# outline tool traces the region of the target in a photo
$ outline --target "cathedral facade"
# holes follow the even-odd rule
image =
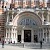
[[[0,33],[1,37],[0,35],[0,41],[2,39],[2,35],[3,35],[6,43],[10,43],[8,42],[13,43],[19,43],[19,42],[23,43],[28,42],[39,43],[41,40],[45,43],[50,42],[50,9],[49,5],[45,2],[44,1],[44,0],[41,2],[39,0],[33,1],[35,0],[12,0],[11,3],[5,2],[3,2],[4,3],[4,7],[3,5],[0,6],[1,7],[3,8],[0,8],[0,18],[1,16],[0,20],[1,18],[0,23],[1,28],[4,27],[2,28],[4,29],[0,30],[1,34]],[[2,4],[2,1],[1,3]]]

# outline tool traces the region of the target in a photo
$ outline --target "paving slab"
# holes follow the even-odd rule
[[[0,46],[0,50],[50,50],[50,49],[36,49],[24,48],[16,46],[5,45],[3,49],[1,44]]]

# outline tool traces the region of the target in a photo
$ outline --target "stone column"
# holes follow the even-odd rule
[[[44,24],[44,20],[43,11],[42,14],[42,26]]]
[[[49,42],[49,27],[47,30],[47,42]]]
[[[13,30],[12,28],[11,34],[11,38],[13,38]]]
[[[46,29],[46,43],[47,41],[47,27]]]
[[[13,7],[12,12],[12,19],[13,21],[13,17],[14,11],[13,13],[14,9]]]
[[[40,42],[42,39],[41,28],[40,29]]]
[[[11,38],[13,44],[13,29],[12,27]]]
[[[44,27],[43,29],[43,39],[44,37]]]
[[[10,42],[10,27],[9,29],[8,38],[9,40],[8,41]]]
[[[7,28],[6,30],[6,39],[7,37]]]
[[[8,45],[8,39],[7,34],[8,32],[6,28],[6,36],[5,41]]]
[[[10,27],[9,29],[8,38],[10,38]]]
[[[12,19],[13,21],[13,16],[14,12],[12,12]]]
[[[11,33],[12,29],[9,28],[9,41],[10,43],[12,39],[11,38]]]
[[[24,30],[22,30],[21,42],[24,43]]]
[[[41,28],[39,29],[40,31],[40,41],[41,39]]]
[[[40,41],[39,36],[40,38],[39,33],[39,27],[38,30],[38,43]]]
[[[34,42],[34,32],[32,28],[31,33],[31,42]]]
[[[49,30],[49,43],[50,41],[50,28]]]
[[[42,39],[44,43],[45,41],[44,32],[45,34],[45,32],[43,27],[43,39]]]
[[[9,13],[8,11],[7,18],[7,22],[9,22]]]
[[[16,44],[18,42],[17,33],[17,29],[16,32]]]
[[[49,13],[48,11],[47,18],[48,23],[49,21]]]

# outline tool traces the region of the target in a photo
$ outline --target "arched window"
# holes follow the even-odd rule
[[[26,19],[22,19],[22,20],[18,22],[18,25],[31,25],[29,26],[37,25],[35,21],[34,20],[29,18],[24,18]]]

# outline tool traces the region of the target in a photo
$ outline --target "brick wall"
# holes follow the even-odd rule
[[[5,20],[6,16],[5,16],[3,11],[1,10],[0,12],[3,12],[1,13],[0,14],[0,41],[1,39],[5,34]]]

